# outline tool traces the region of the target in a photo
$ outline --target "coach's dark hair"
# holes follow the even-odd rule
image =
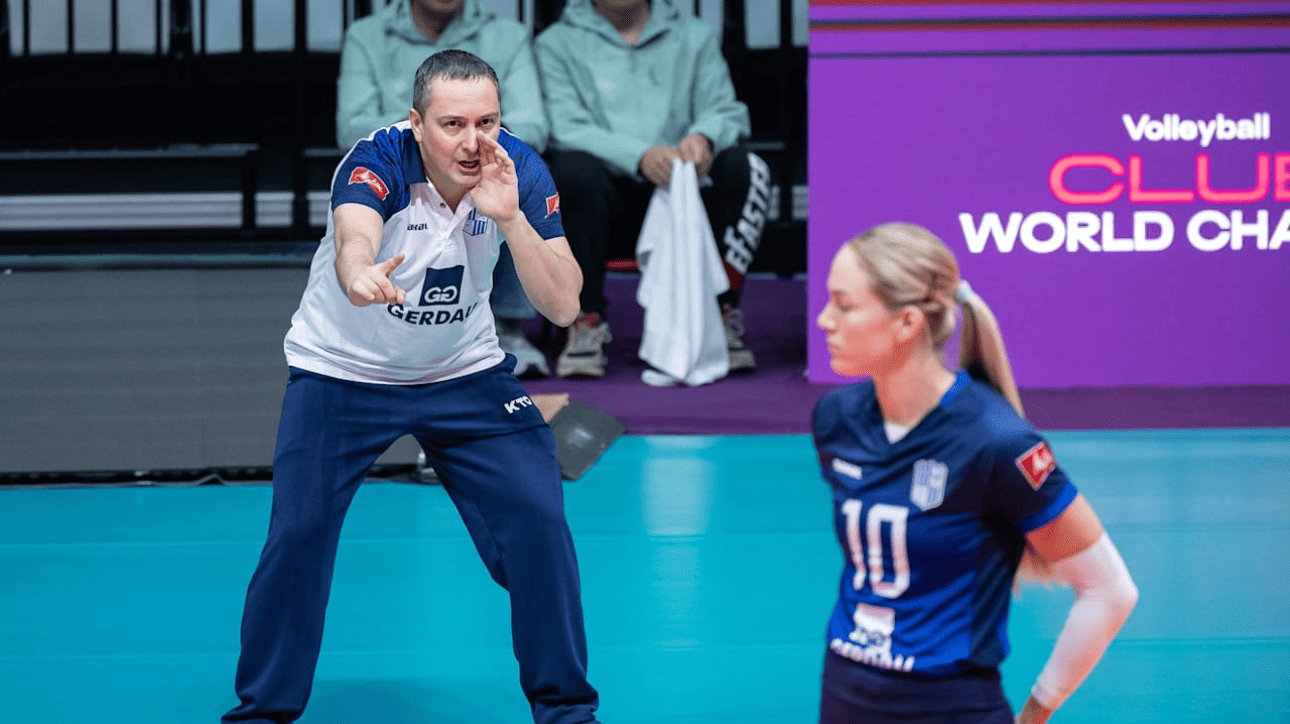
[[[434,54],[427,58],[417,70],[414,81],[413,107],[419,113],[423,113],[430,103],[430,88],[432,81],[438,78],[448,80],[471,80],[485,77],[491,80],[497,88],[500,101],[500,84],[494,69],[486,62],[472,53],[456,49],[448,49]]]

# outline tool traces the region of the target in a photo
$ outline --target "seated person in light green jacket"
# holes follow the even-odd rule
[[[516,21],[497,17],[483,7],[482,0],[393,0],[384,9],[353,23],[345,34],[338,85],[336,125],[338,147],[347,150],[375,130],[406,119],[412,105],[414,76],[421,63],[432,54],[448,48],[466,50],[480,57],[495,69],[499,79],[503,127],[540,153],[545,149],[549,130],[528,30]],[[521,286],[508,248],[504,244],[495,271],[491,302],[501,349],[517,356],[516,376],[548,376],[548,360],[522,335],[521,322],[536,315]]]
[[[549,166],[561,194],[561,210],[567,238],[584,273],[580,318],[570,327],[568,341],[557,363],[557,375],[603,377],[607,361],[603,348],[609,338],[603,290],[605,262],[612,243],[616,252],[631,255],[654,187],[668,187],[673,160],[693,161],[700,178],[701,194],[730,282],[730,290],[717,298],[725,322],[731,372],[750,371],[756,366],[751,352],[742,343],[743,325],[738,303],[743,277],[760,242],[770,198],[770,173],[764,161],[738,143],[751,131],[747,107],[736,99],[729,69],[707,24],[681,11],[669,0],[570,0],[559,21],[541,32],[534,43],[546,105],[553,122]]]

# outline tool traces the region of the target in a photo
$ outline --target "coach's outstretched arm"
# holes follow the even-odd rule
[[[560,326],[571,325],[580,311],[579,296],[582,284],[582,273],[564,236],[544,240],[530,224],[519,207],[518,178],[514,163],[505,150],[496,140],[484,134],[479,134],[480,180],[470,193],[478,211],[494,220],[505,237],[515,261],[516,270],[525,292],[536,309],[549,320]]]
[[[375,262],[382,237],[383,220],[376,210],[362,204],[348,203],[337,207],[334,212],[336,254],[335,265],[338,282],[351,303],[359,307],[374,304],[402,304],[406,297],[405,291],[393,284],[389,275],[404,261],[404,255],[400,254],[379,264]]]

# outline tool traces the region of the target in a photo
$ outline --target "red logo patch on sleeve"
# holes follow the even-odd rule
[[[559,193],[548,197],[544,200],[546,200],[547,211],[546,216],[548,217],[560,210]]]
[[[1016,459],[1016,464],[1026,478],[1032,488],[1038,490],[1057,466],[1055,459],[1047,443],[1041,442]]]
[[[366,184],[381,200],[385,200],[389,193],[388,187],[385,184],[376,174],[362,166],[353,169],[348,182],[350,185],[357,184]]]

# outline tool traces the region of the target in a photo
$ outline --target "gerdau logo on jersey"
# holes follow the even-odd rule
[[[439,309],[410,310],[401,305],[386,305],[389,314],[407,323],[417,325],[435,325],[450,324],[464,321],[479,306],[477,302],[465,308],[458,307],[454,310],[442,308],[460,304],[461,298],[461,287],[464,274],[464,266],[459,265],[445,269],[427,268],[418,303],[419,307],[434,307]]]
[[[446,269],[427,268],[422,291],[419,306],[447,305],[456,304],[460,299],[460,291],[464,270],[462,264]]]
[[[854,630],[848,635],[848,640],[833,639],[829,645],[832,651],[851,660],[884,669],[900,671],[911,671],[915,662],[915,657],[892,653],[892,639],[896,626],[895,611],[890,608],[858,603],[853,616]]]

